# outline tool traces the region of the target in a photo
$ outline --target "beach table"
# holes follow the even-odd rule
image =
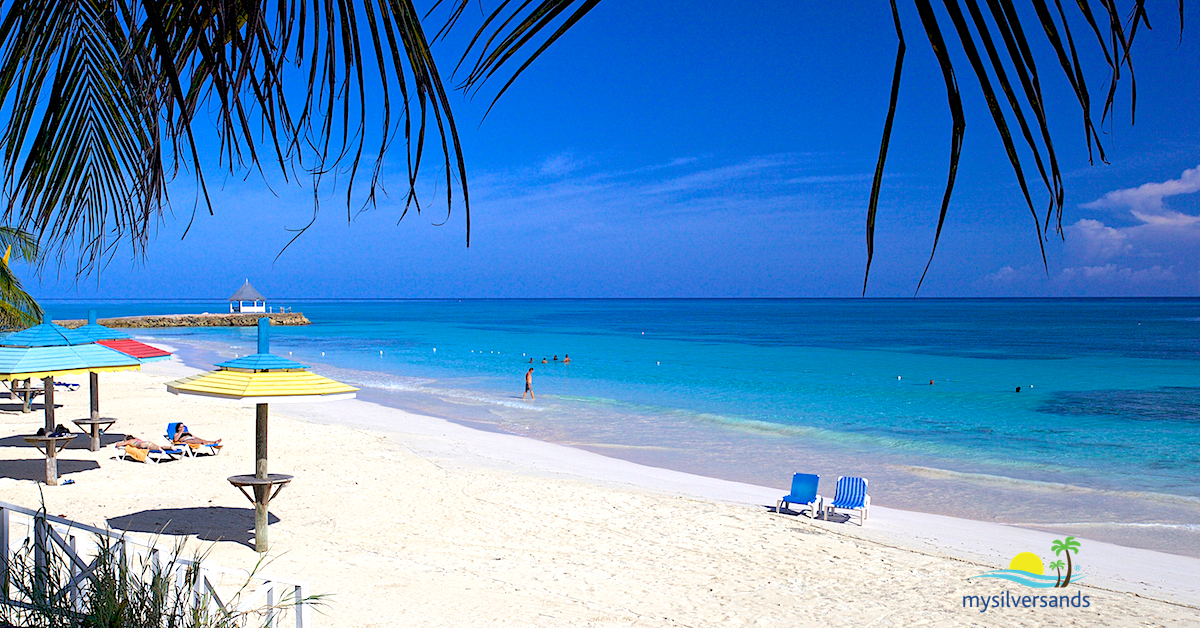
[[[261,518],[265,522],[268,516],[269,503],[274,499],[285,486],[293,480],[295,476],[284,474],[266,474],[265,478],[257,475],[237,475],[226,478],[229,482],[240,490],[255,507],[256,535],[256,546],[258,541],[257,534],[258,523]],[[250,487],[253,492],[252,496],[245,488]],[[263,540],[265,546],[265,533]]]
[[[42,452],[46,459],[46,485],[57,485],[58,477],[57,454],[79,434],[66,434],[61,436],[28,436],[22,437],[26,442],[32,444]]]
[[[36,396],[44,394],[44,389],[32,387],[30,380],[16,380],[10,388],[10,397],[20,398],[23,403],[22,412],[27,413],[31,412],[31,405]],[[16,381],[24,381],[24,385],[20,386],[16,385]]]
[[[101,443],[100,438],[116,421],[116,419],[110,418],[86,418],[73,420],[73,423],[82,430],[90,434],[89,450],[93,451],[99,451]]]

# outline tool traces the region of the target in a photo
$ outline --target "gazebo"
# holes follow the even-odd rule
[[[230,313],[267,313],[267,308],[265,298],[252,286],[249,283],[247,279],[243,286],[238,289],[229,299],[229,309]]]

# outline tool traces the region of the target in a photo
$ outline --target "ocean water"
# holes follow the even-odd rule
[[[731,300],[492,300],[282,301],[312,319],[312,326],[272,328],[272,351],[311,365],[319,372],[364,387],[360,397],[489,429],[506,431],[658,466],[787,489],[793,471],[820,473],[823,493],[831,496],[838,475],[868,476],[875,504],[1016,524],[1200,557],[1200,299],[958,299]],[[194,348],[189,359],[200,362],[254,352],[253,328],[144,329],[144,336]],[[91,307],[104,316],[224,310],[222,302],[47,301],[53,318],[82,318]],[[533,366],[536,401],[522,400],[525,370]]]

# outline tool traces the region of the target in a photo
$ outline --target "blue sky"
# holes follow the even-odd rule
[[[397,223],[400,205],[389,199],[350,220],[336,186],[324,187],[317,223],[276,261],[293,228],[307,224],[312,212],[312,190],[251,175],[244,181],[217,182],[213,216],[199,213],[187,238],[180,239],[195,197],[184,180],[173,190],[174,214],[165,217],[143,259],[122,248],[99,273],[80,279],[51,265],[38,277],[24,274],[35,296],[67,298],[224,298],[246,279],[271,297],[453,297],[858,296],[865,262],[864,219],[887,101],[895,44],[887,2],[877,1],[825,7],[790,4],[605,0],[522,77],[480,125],[491,91],[471,101],[454,94],[472,192],[472,245],[467,249],[461,205],[449,214],[434,205]],[[965,59],[958,59],[958,79],[965,91],[968,125],[959,180],[937,256],[920,294],[927,296],[1195,295],[1200,289],[1200,119],[1199,33],[1190,27],[1179,42],[1177,21],[1167,11],[1151,16],[1156,30],[1139,34],[1137,124],[1129,125],[1127,82],[1120,92],[1117,117],[1103,134],[1111,164],[1089,165],[1077,107],[1058,68],[1044,62],[1041,71],[1067,189],[1063,239],[1047,239],[1048,271],[1043,268],[1032,223]],[[940,73],[911,6],[904,11],[909,53],[882,199],[869,296],[911,296],[929,253],[948,160],[949,118]],[[386,188],[403,200],[402,154],[383,171]],[[460,36],[437,45],[442,70],[451,70],[463,43]],[[1102,93],[1104,73],[1091,55],[1092,93]]]

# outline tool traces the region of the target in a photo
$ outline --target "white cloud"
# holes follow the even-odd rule
[[[1179,178],[1162,182],[1150,182],[1134,188],[1121,189],[1109,192],[1101,198],[1082,206],[1089,209],[1127,210],[1144,222],[1151,222],[1141,217],[1161,216],[1171,214],[1180,215],[1165,208],[1162,200],[1166,197],[1200,192],[1200,166],[1183,171]],[[1194,220],[1199,218],[1188,216]]]
[[[1069,240],[1075,240],[1081,245],[1083,256],[1088,259],[1107,260],[1122,254],[1127,254],[1133,252],[1133,246],[1128,242],[1129,236],[1125,231],[1107,226],[1098,220],[1082,219],[1067,228],[1067,236]]]
[[[1136,269],[1128,267],[1122,267],[1112,263],[1101,266],[1064,267],[1059,274],[1062,281],[1073,282],[1080,279],[1104,282],[1120,282],[1125,284],[1138,285],[1171,282],[1179,280],[1174,266],[1165,268],[1157,265],[1148,268]]]

